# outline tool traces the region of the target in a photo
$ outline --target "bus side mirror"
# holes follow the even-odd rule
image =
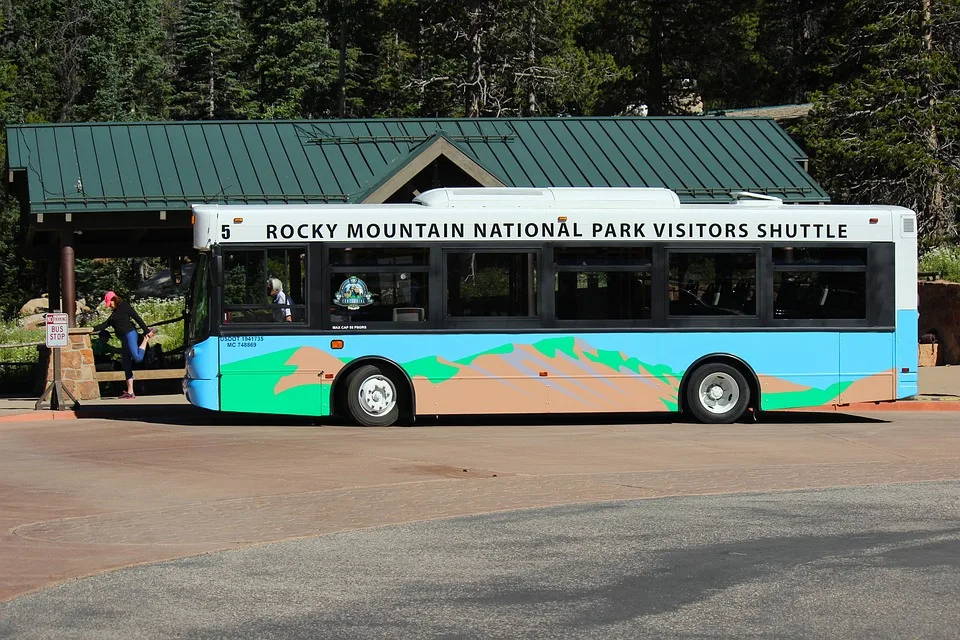
[[[211,259],[210,266],[211,264],[211,270],[212,284],[215,286],[222,286],[224,271],[224,267],[223,256],[218,254],[214,254]]]

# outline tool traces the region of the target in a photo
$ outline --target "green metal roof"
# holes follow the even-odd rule
[[[607,118],[413,119],[49,124],[8,126],[8,167],[25,173],[31,213],[183,209],[200,202],[253,203],[356,202],[408,163],[428,141],[441,136],[505,185],[527,187],[572,186],[647,186],[672,188],[684,202],[727,201],[730,191],[746,190],[779,196],[788,202],[826,202],[830,197],[800,166],[807,156],[772,119],[680,117],[670,118]]]

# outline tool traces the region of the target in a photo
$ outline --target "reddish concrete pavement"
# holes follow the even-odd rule
[[[0,428],[0,601],[60,581],[134,563],[154,561],[257,543],[409,521],[558,504],[665,496],[952,479],[960,479],[960,425],[953,414],[876,414],[877,420],[830,415],[783,414],[766,424],[710,427],[652,422],[670,417],[652,415],[645,424],[483,426],[479,424],[436,425],[407,429],[316,428],[303,424],[256,426],[256,418],[242,417],[243,425],[228,425],[229,417],[176,408],[142,407],[147,421],[129,420],[134,407],[114,417],[59,421],[4,422]]]

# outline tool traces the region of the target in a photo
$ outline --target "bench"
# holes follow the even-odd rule
[[[185,374],[185,368],[177,369],[156,369],[136,370],[134,374],[135,380],[139,381],[150,380],[173,379],[183,378]],[[125,381],[125,373],[122,371],[96,371],[96,378],[97,382],[120,382]]]

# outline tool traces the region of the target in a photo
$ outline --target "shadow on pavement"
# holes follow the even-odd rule
[[[184,426],[276,426],[293,427],[354,426],[346,420],[331,417],[317,418],[259,413],[234,413],[209,411],[181,403],[161,404],[118,404],[81,405],[76,411],[77,418],[128,421]],[[605,425],[622,426],[664,424],[690,424],[689,420],[681,414],[663,412],[659,413],[550,414],[516,415],[419,416],[412,428],[445,427],[528,426],[576,426]],[[751,416],[742,421],[740,425],[802,424],[885,423],[889,421],[857,415],[832,412],[765,412],[759,414],[755,422]]]

